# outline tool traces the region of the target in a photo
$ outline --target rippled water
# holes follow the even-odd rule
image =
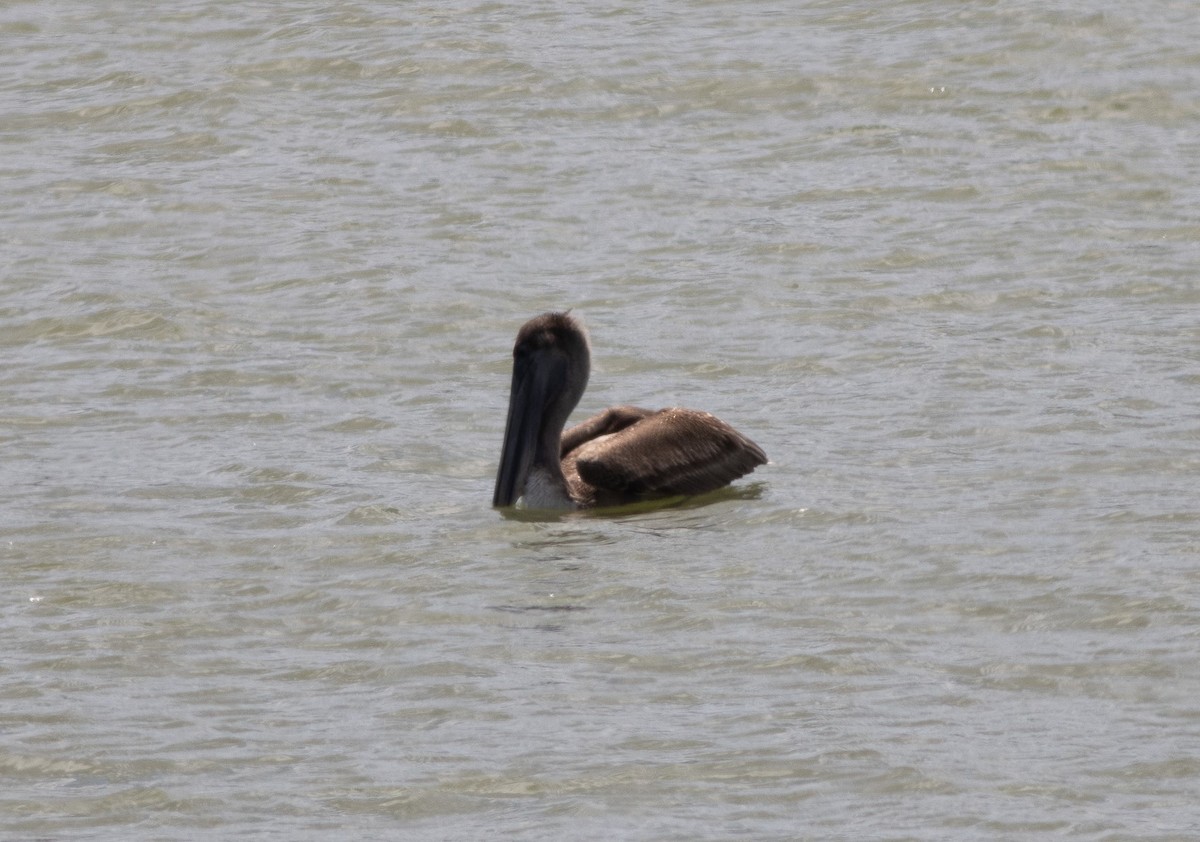
[[[15,839],[118,838],[727,839],[1192,839],[1200,835],[1200,325],[1200,20],[1190,4],[855,2],[240,4],[190,1],[168,4],[15,3],[0,9],[6,73],[0,85],[0,541],[6,597],[0,623],[0,831]],[[568,306],[590,324],[596,368],[580,414],[619,402],[713,410],[762,444],[773,462],[723,494],[668,509],[543,521],[505,518],[488,507],[503,425],[511,338],[529,315]]]

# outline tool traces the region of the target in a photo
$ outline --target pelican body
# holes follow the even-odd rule
[[[535,509],[572,509],[625,504],[660,497],[700,494],[720,488],[768,461],[761,447],[709,413],[679,408],[651,410],[630,406],[611,407],[564,432],[565,423],[585,391],[590,371],[590,345],[582,324],[566,313],[545,313],[530,320],[519,330],[513,352],[513,370],[508,413],[493,499],[494,507],[522,506]]]

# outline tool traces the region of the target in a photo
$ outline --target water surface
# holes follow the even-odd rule
[[[0,11],[8,72],[0,86],[0,461],[0,542],[6,597],[0,621],[0,829],[13,838],[399,837],[431,839],[1193,839],[1200,831],[1200,508],[1199,333],[1200,25],[1191,7],[1163,0],[1123,11],[1091,3],[652,3],[237,4],[189,1],[171,4],[13,4]],[[616,403],[706,408],[752,436],[773,460],[728,493],[660,510],[537,521],[505,518],[488,507],[503,426],[512,338],[529,315],[569,306],[590,325],[596,367],[579,415]]]

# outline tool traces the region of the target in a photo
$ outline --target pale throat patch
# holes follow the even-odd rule
[[[530,473],[526,482],[524,491],[517,505],[532,509],[570,509],[576,506],[559,482],[542,468],[534,468]]]

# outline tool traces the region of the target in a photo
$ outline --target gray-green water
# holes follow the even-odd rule
[[[1200,59],[1200,19],[1192,3],[822,3],[183,3],[13,3],[0,7],[0,477],[0,832],[5,838],[820,839],[1193,839],[1200,835]],[[489,508],[515,330],[531,314],[567,306],[590,324],[596,367],[580,415],[617,402],[710,409],[762,444],[773,463],[705,505],[545,522],[505,519]]]

